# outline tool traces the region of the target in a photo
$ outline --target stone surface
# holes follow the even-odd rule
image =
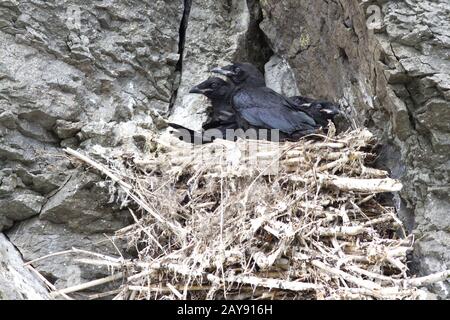
[[[107,186],[97,174],[84,172],[78,172],[72,174],[55,195],[49,196],[40,213],[40,219],[51,221],[56,224],[63,224],[72,230],[77,232],[90,234],[95,233],[111,233],[127,225],[128,211],[121,211],[114,202],[114,195],[109,192]]]
[[[23,265],[24,261],[22,259],[20,254],[17,250],[1,232],[0,235],[0,300],[46,300],[50,298],[44,284],[37,278],[38,277]]]
[[[176,68],[179,58],[179,32],[184,6],[184,0],[149,1],[55,1],[0,1],[0,230],[21,230],[23,238],[14,233],[11,241],[25,251],[27,260],[52,251],[104,240],[102,233],[109,234],[127,224],[128,213],[115,204],[111,187],[97,174],[85,172],[75,167],[63,152],[62,147],[69,147],[95,155],[99,152],[109,153],[115,150],[138,152],[144,147],[142,139],[161,126],[161,115],[167,116],[177,83]],[[70,257],[62,256],[37,267],[53,281],[66,282],[68,274],[63,266],[72,262]],[[83,280],[95,279],[95,274],[82,267]]]
[[[73,248],[108,254],[112,256],[120,256],[108,238],[104,235],[100,233],[84,233],[72,231],[63,224],[56,224],[36,217],[17,224],[7,232],[10,239],[20,251],[25,261],[30,261],[51,254],[69,250]],[[63,288],[71,286],[110,275],[109,270],[103,267],[89,266],[76,262],[72,255],[68,254],[64,255],[58,255],[33,263],[33,266],[48,280],[58,288]],[[123,249],[119,240],[117,244],[117,247]]]
[[[267,87],[268,87],[279,93],[289,97],[296,96],[300,95],[295,78],[293,71],[290,67],[288,63],[275,54],[265,65],[265,80]]]

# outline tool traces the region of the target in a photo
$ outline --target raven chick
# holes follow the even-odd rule
[[[314,120],[306,113],[300,110],[296,110],[294,103],[281,95],[270,89],[265,87],[253,88],[243,88],[235,87],[233,84],[216,77],[213,77],[192,88],[190,92],[203,94],[211,100],[215,117],[218,121],[219,126],[214,128],[221,130],[224,134],[227,129],[277,129],[288,138],[292,138],[296,139],[301,136],[314,132],[317,126]],[[258,139],[263,137],[258,134]],[[232,118],[228,115],[232,113]]]
[[[214,134],[210,137],[209,130],[201,132],[187,131],[191,139],[196,139],[202,144],[213,141],[213,138],[218,137],[217,132],[228,139],[227,129],[241,129],[245,130],[252,129],[272,129],[279,130],[281,140],[295,140],[307,134],[314,133],[318,127],[315,121],[306,113],[297,109],[293,102],[272,90],[266,87],[252,88],[237,88],[230,83],[219,78],[211,78],[190,89],[190,93],[197,93],[205,95],[210,99],[212,103],[217,125],[213,129]],[[256,130],[256,139],[262,139],[273,138],[272,132]],[[171,125],[179,129],[186,129],[179,126]],[[233,116],[229,117],[229,112],[233,113]],[[236,132],[232,136],[234,141]],[[242,135],[239,131],[238,136]],[[226,113],[222,114],[225,109]],[[253,132],[249,135],[253,136]],[[224,119],[228,121],[221,121]]]
[[[290,98],[296,105],[299,110],[306,112],[313,117],[317,124],[324,128],[328,127],[328,120],[333,121],[336,115],[340,114],[339,106],[336,105],[330,102],[325,101],[315,100],[310,98],[299,96],[295,96]]]
[[[211,101],[213,113],[210,121],[203,125],[203,129],[210,129],[225,124],[230,125],[236,122],[236,118],[235,113],[231,105],[231,95],[234,89],[234,85],[218,77],[212,77],[193,87],[189,93],[203,94]]]
[[[170,126],[176,129],[181,138],[186,141],[189,139],[193,144],[204,144],[213,142],[217,138],[227,139],[229,135],[231,140],[235,140],[234,134],[227,135],[227,130],[234,130],[238,129],[235,112],[231,106],[230,98],[234,88],[233,84],[216,77],[213,77],[193,87],[189,93],[202,94],[209,98],[212,104],[213,113],[210,121],[204,124],[201,132],[192,130],[176,124],[170,123]]]
[[[234,91],[232,95],[232,105],[238,116],[238,122],[241,127],[246,123],[254,127],[262,129],[272,129],[279,130],[283,139],[297,139],[308,134],[314,133],[318,127],[314,119],[305,112],[297,109],[293,102],[269,88],[265,87],[257,88],[241,88]]]
[[[253,65],[249,63],[236,63],[220,68],[215,68],[210,71],[227,76],[236,86],[250,88],[265,87],[265,80],[263,74]],[[307,113],[314,119],[316,123],[326,129],[329,120],[333,121],[335,116],[340,112],[338,106],[330,102],[317,100],[303,96],[294,96],[286,99],[291,100],[293,107]]]

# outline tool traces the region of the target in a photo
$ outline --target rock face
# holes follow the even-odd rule
[[[450,5],[447,0],[350,0],[320,1],[292,0],[232,0],[228,1],[194,0],[123,1],[115,0],[88,2],[84,1],[0,0],[0,231],[5,231],[27,260],[74,247],[116,254],[102,233],[109,234],[127,224],[128,212],[115,203],[111,185],[96,174],[77,167],[66,158],[61,148],[71,147],[100,160],[105,153],[140,153],[148,148],[150,133],[165,127],[165,119],[195,129],[200,128],[208,113],[208,104],[202,96],[187,94],[191,87],[209,76],[211,67],[239,60],[253,62],[265,73],[267,84],[277,91],[290,96],[299,93],[342,103],[356,125],[366,125],[383,140],[377,165],[388,168],[394,177],[401,178],[405,187],[395,200],[402,218],[417,240],[413,262],[416,271],[425,274],[450,268],[450,203],[449,199],[450,145],[449,107],[450,91]],[[58,287],[73,285],[96,277],[106,271],[73,265],[70,256],[59,256],[54,259],[36,264],[36,268]],[[450,286],[446,284],[431,288],[442,297],[449,297]]]
[[[275,91],[288,97],[296,96],[300,95],[295,78],[293,71],[287,62],[275,54],[265,65],[265,79],[266,85]]]
[[[268,38],[273,51],[291,66],[301,93],[340,102],[349,106],[347,110],[358,123],[366,125],[382,139],[383,145],[378,164],[389,169],[394,177],[402,178],[404,189],[397,200],[401,216],[408,227],[415,234],[417,241],[414,253],[414,266],[419,273],[426,274],[450,269],[450,190],[448,185],[450,169],[449,147],[450,73],[450,4],[447,0],[371,1],[330,1],[265,0],[261,2],[265,19],[260,25]],[[446,284],[432,288],[443,297],[449,297],[450,285]]]
[[[91,233],[83,233],[71,230],[66,224],[59,224],[50,222],[43,218],[34,217],[17,225],[8,231],[9,238],[20,251],[25,261],[30,261],[50,254],[69,250],[74,247],[93,252],[100,252],[115,256],[119,254],[114,248],[110,240],[102,234],[90,232]],[[75,285],[110,275],[106,268],[85,265],[80,263],[74,262],[73,256],[69,255],[59,255],[33,263],[33,266],[59,289]],[[120,242],[116,242],[117,246],[121,248]]]
[[[63,249],[93,247],[88,243],[106,239],[100,233],[110,233],[127,224],[128,213],[113,205],[108,186],[101,177],[74,167],[65,156],[62,147],[71,147],[99,154],[116,150],[138,152],[145,147],[146,137],[160,125],[157,113],[167,114],[176,84],[176,68],[179,58],[179,30],[183,14],[184,5],[182,0],[152,1],[25,1],[7,0],[0,3],[0,231],[15,225],[9,232],[13,242],[23,251],[25,259],[31,259]],[[70,257],[59,257],[56,264],[40,263],[37,269],[53,281],[65,282],[68,276],[66,268]],[[82,278],[89,278],[82,269]]]
[[[0,300],[45,300],[49,299],[48,291],[43,283],[29,270],[23,266],[23,261],[19,253],[3,234],[0,234],[0,255],[1,259],[0,264]]]

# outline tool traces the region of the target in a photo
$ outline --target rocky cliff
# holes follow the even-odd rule
[[[117,254],[107,237],[130,221],[128,210],[119,206],[109,192],[110,184],[100,177],[74,166],[65,156],[61,148],[68,147],[88,152],[94,159],[118,149],[125,153],[141,153],[151,147],[150,133],[164,128],[163,117],[195,129],[206,119],[208,103],[202,98],[186,94],[190,86],[207,77],[210,67],[236,60],[251,61],[266,71],[266,82],[276,90],[288,94],[301,93],[342,103],[355,125],[365,125],[380,137],[378,165],[391,171],[393,176],[401,179],[405,187],[394,199],[402,219],[417,239],[411,266],[416,273],[425,274],[450,268],[450,205],[449,201],[450,141],[449,96],[450,82],[450,4],[445,0],[369,1],[347,0],[240,0],[218,1],[209,0],[107,1],[32,1],[0,0],[0,229],[8,238],[0,237],[0,247],[14,244],[26,261],[75,247]],[[86,281],[105,271],[74,265],[69,256],[58,256],[33,264],[49,281],[59,287]],[[5,292],[0,285],[0,298],[18,298],[23,290]],[[448,297],[449,285],[430,288],[441,297]],[[36,294],[46,298],[43,290],[35,289]]]

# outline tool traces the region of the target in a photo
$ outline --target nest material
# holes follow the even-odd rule
[[[110,267],[114,272],[112,276],[86,285],[58,291],[54,294],[65,294],[119,279],[124,283],[115,292],[115,299],[218,299],[418,299],[424,292],[416,287],[448,278],[448,272],[421,278],[413,278],[408,274],[407,255],[413,244],[412,236],[406,236],[394,209],[381,193],[400,191],[401,182],[389,178],[387,172],[369,167],[375,156],[371,152],[375,140],[367,130],[357,130],[334,137],[330,136],[279,144],[270,142],[241,140],[235,143],[221,140],[205,146],[195,147],[169,138],[156,140],[156,149],[144,158],[121,154],[104,156],[107,167],[70,149],[66,151],[92,166],[113,180],[121,191],[115,194],[120,202],[129,207],[135,223],[117,232],[117,237],[127,240],[130,245],[138,254],[135,260],[95,255],[76,260],[85,263]]]

